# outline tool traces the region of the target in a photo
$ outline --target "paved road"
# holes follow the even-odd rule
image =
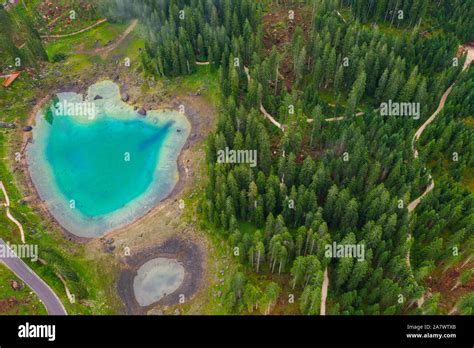
[[[49,315],[68,315],[63,305],[56,294],[54,292],[31,268],[18,257],[5,257],[0,254],[0,262],[2,262],[24,282],[28,285],[31,289],[39,298],[45,306]],[[9,248],[4,241],[0,238],[0,244],[5,248]],[[13,253],[10,248],[11,253]]]

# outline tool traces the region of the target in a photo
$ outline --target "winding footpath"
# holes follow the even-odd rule
[[[275,126],[282,131],[284,131],[284,127],[272,116],[270,115],[264,107],[262,103],[261,103],[259,108],[262,114]],[[249,83],[251,80],[251,76],[248,67],[244,66],[244,70],[246,74]]]
[[[90,30],[107,21],[107,19],[102,19],[87,27],[72,33],[66,34],[59,34],[45,35],[41,35],[42,40],[43,39],[56,39],[68,37],[77,35],[79,34]],[[26,42],[25,42],[19,46],[18,49],[22,49],[26,44]],[[59,19],[58,17],[56,20]]]
[[[277,121],[264,107],[261,102],[259,109],[266,119],[268,119],[273,125],[279,129],[284,132],[285,130],[285,126]],[[334,122],[341,121],[347,118],[343,116],[335,117],[324,119],[324,121],[329,122]],[[250,72],[248,67],[244,66],[244,70],[247,77],[248,82],[251,82],[251,77]],[[204,66],[211,64],[209,61],[199,62],[201,61],[195,61],[195,65]],[[354,115],[357,116],[361,116],[365,114],[365,112],[359,112]],[[313,119],[307,117],[307,123],[312,123]],[[283,80],[284,78],[279,72],[279,75]]]
[[[326,315],[326,303],[328,291],[329,283],[328,271],[328,267],[326,267],[324,273],[324,277],[322,286],[321,291],[320,315]],[[260,104],[260,110],[263,115],[275,126],[279,129],[284,132],[285,130],[284,125],[280,124],[274,117],[269,114],[262,104]],[[344,120],[346,117],[337,117],[335,118],[324,119],[328,122]],[[246,74],[249,83],[251,80],[250,72],[248,67],[244,66],[244,70]],[[309,123],[313,122],[313,119],[307,119],[308,124]],[[358,116],[365,114],[362,112],[355,115]]]
[[[99,54],[102,59],[106,58],[110,52],[117,48],[127,37],[133,30],[136,26],[139,20],[135,19],[134,19],[129,26],[119,37],[114,43],[109,46],[104,47],[96,50],[95,51],[94,53]]]
[[[261,103],[259,108],[261,112],[271,123],[282,131],[284,132],[285,130],[285,125],[283,125],[277,121],[276,120],[271,114],[270,115]],[[324,121],[329,122],[335,122],[342,121],[346,119],[346,117],[342,116],[338,117],[333,117],[324,119]],[[246,74],[247,78],[250,83],[251,79],[250,73],[248,67],[244,66],[244,70]],[[361,116],[365,114],[365,112],[359,112],[355,114],[356,117]],[[202,63],[196,62],[197,65],[206,65],[210,62],[206,62]],[[307,118],[307,123],[312,123],[314,120],[311,118]],[[283,79],[285,78],[279,74]]]
[[[419,156],[418,152],[415,145],[428,125],[432,123],[440,112],[441,112],[445,105],[446,101],[452,90],[455,84],[454,82],[445,92],[444,94],[443,94],[437,109],[436,110],[425,122],[416,132],[413,138],[412,143],[412,149],[414,154],[414,158],[418,158]]]
[[[68,299],[71,304],[75,303],[75,296],[71,293],[63,276],[59,273],[55,273],[58,278],[59,278],[63,285]]]
[[[326,306],[327,296],[329,283],[328,270],[328,269],[327,266],[324,272],[324,277],[323,281],[321,294],[321,298],[320,315],[324,316],[325,314],[326,316]]]
[[[0,181],[0,188],[2,191],[5,198],[5,203],[2,205],[6,207],[6,212],[7,218],[13,222],[19,229],[20,230],[21,238],[22,243],[25,243],[25,236],[23,227],[20,222],[13,217],[10,211],[10,200],[4,185],[2,181]]]
[[[434,181],[431,175],[429,175],[429,177],[430,183],[422,194],[422,195],[417,198],[411,202],[409,204],[407,208],[409,213],[411,213],[418,205],[426,195],[434,189],[435,185],[434,186]]]
[[[425,122],[416,132],[413,138],[412,143],[412,148],[415,160],[420,156],[416,147],[416,143],[419,139],[427,126],[431,124],[442,110],[444,107],[448,97],[452,91],[456,83],[453,83],[444,93],[436,110]],[[434,180],[430,174],[430,183],[424,193],[419,197],[413,201],[409,204],[408,208],[409,214],[413,211],[421,201],[422,198],[432,190],[434,189]],[[466,61],[463,67],[463,71],[467,70],[474,59],[474,46],[470,46],[466,46],[466,48],[468,53]]]
[[[452,91],[456,83],[455,81],[445,92],[442,96],[438,107],[435,111],[423,124],[416,132],[413,138],[412,143],[412,148],[414,157],[416,160],[419,156],[418,150],[416,148],[416,143],[419,139],[423,133],[427,126],[429,126],[443,109],[448,97]],[[422,199],[435,188],[434,178],[429,174],[429,184],[421,196],[410,202],[407,208],[409,214],[413,212],[417,206],[421,203]],[[467,51],[467,58],[463,67],[463,71],[467,70],[474,59],[474,46],[470,45],[466,45],[465,47]],[[408,267],[411,268],[411,247],[407,251],[406,262]],[[425,300],[425,293],[417,300],[417,306],[420,308],[423,304]],[[407,238],[407,244],[412,240],[412,235],[409,231]]]
[[[41,38],[44,39],[50,39],[63,38],[77,35],[78,34],[85,32],[94,28],[103,23],[107,21],[107,19],[102,19],[98,21],[87,27],[75,32],[67,34],[60,34],[46,35],[42,35]]]
[[[324,273],[324,277],[322,286],[321,291],[320,315],[326,315],[326,304],[329,284],[328,267],[326,266]],[[265,117],[273,124],[278,128],[284,132],[284,126],[275,120],[266,110],[262,104],[260,104],[260,110]],[[244,70],[247,76],[248,82],[250,82],[251,78],[248,67],[244,66]],[[312,122],[312,119],[308,119],[308,122]],[[345,119],[342,116],[341,120]],[[327,122],[330,119],[326,119]]]

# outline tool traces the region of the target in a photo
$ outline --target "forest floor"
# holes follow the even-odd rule
[[[32,0],[30,6],[33,6],[41,16],[43,23],[46,23],[47,34],[42,32],[39,34],[46,35],[67,35],[81,30],[92,25],[98,21],[92,18],[85,18],[76,12],[75,18],[71,18],[71,12],[74,8],[71,6],[71,2],[66,0],[57,0],[53,1],[47,0]],[[80,2],[79,4],[81,13],[91,7],[87,2]]]
[[[263,19],[263,42],[266,56],[270,56],[274,46],[276,48],[280,58],[279,73],[279,79],[283,80],[283,84],[288,92],[292,91],[295,80],[293,54],[291,51],[293,37],[295,32],[298,27],[302,30],[306,40],[309,40],[312,24],[312,7],[306,4],[299,3],[286,7],[281,4],[274,4],[264,12]],[[318,93],[322,101],[326,103],[329,108],[334,108],[336,101],[336,94],[331,87],[318,89]],[[328,112],[327,122],[343,121],[346,117],[337,115],[330,117]],[[361,104],[357,109],[356,116],[364,115],[365,106]],[[341,107],[346,105],[346,98],[342,98]],[[272,121],[277,127],[281,128],[277,124]],[[308,119],[309,123],[313,120]]]
[[[276,46],[281,59],[281,69],[280,73],[283,78],[287,90],[291,91],[295,79],[293,65],[293,58],[290,49],[294,33],[297,27],[300,27],[307,37],[309,35],[311,20],[311,8],[303,4],[296,4],[291,8],[294,13],[294,17],[290,18],[289,9],[281,5],[272,6],[271,11],[266,12],[263,17],[263,27],[264,31],[263,42],[267,55],[271,53],[273,46]]]
[[[474,268],[474,259],[466,263],[463,261],[453,266],[449,266],[445,270],[442,264],[435,273],[427,279],[426,284],[432,293],[438,292],[442,294],[442,298],[440,301],[440,307],[446,313],[454,314],[455,313],[450,313],[455,307],[460,298],[474,291],[474,277],[472,276],[465,284],[461,284],[460,277],[463,272]]]

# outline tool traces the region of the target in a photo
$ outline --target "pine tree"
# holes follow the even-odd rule
[[[292,289],[293,289],[303,281],[305,273],[305,268],[306,264],[305,262],[305,258],[301,256],[298,256],[293,263],[293,265],[291,271],[291,275],[293,276],[293,280]]]
[[[265,309],[265,313],[266,315],[270,313],[271,308],[275,303],[277,299],[280,292],[280,288],[276,283],[272,282],[270,283],[269,283],[265,289],[263,297],[263,301],[266,305]]]

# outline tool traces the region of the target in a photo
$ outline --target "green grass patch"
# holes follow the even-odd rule
[[[71,60],[72,65],[77,65],[76,70],[80,70],[84,68],[85,65],[94,63],[93,56],[94,58],[93,50],[104,46],[125,31],[129,24],[119,24],[106,22],[90,30],[73,36],[57,39],[46,44],[46,50],[50,59],[55,55],[59,53],[63,53],[67,56],[66,60]]]
[[[38,82],[32,79],[32,77],[27,73],[23,72],[7,89],[0,86],[0,108],[1,112],[0,117],[3,121],[9,122],[16,121],[20,123],[25,122],[32,107],[31,100],[36,97],[37,92],[36,87],[38,86]]]
[[[394,36],[400,38],[402,38],[405,34],[407,30],[406,28],[400,27],[398,29],[396,25],[391,25],[386,23],[377,23],[378,30],[382,33],[389,36]],[[363,26],[368,29],[373,29],[373,25],[371,24],[364,24]],[[395,20],[394,23],[395,24]]]
[[[36,295],[32,293],[31,289],[18,278],[4,265],[0,262],[0,315],[43,315],[47,314],[46,310],[44,306]],[[12,281],[15,281],[22,285],[22,288],[15,290],[12,286]]]
[[[164,78],[160,79],[166,89],[170,94],[189,93],[196,93],[200,91],[205,99],[214,105],[218,105],[219,98],[218,89],[218,75],[217,71],[211,71],[210,64],[205,66],[196,66],[196,70],[193,74],[177,77],[172,79]]]

